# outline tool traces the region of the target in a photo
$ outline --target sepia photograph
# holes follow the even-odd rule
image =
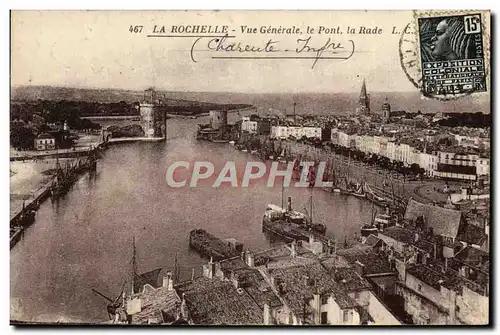
[[[19,328],[26,325],[165,326],[291,326],[360,327],[492,326],[490,294],[491,202],[491,13],[487,10],[316,10],[201,10],[72,10],[10,10],[9,190],[10,194],[10,324]]]

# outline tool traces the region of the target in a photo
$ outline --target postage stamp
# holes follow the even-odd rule
[[[485,64],[484,29],[483,25],[482,14],[478,12],[457,15],[422,17],[417,17],[418,48],[420,59],[420,68],[422,77],[421,90],[425,96],[439,96],[443,97],[487,91],[487,64]]]

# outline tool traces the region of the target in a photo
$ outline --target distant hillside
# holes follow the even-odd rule
[[[276,93],[256,94],[221,92],[180,92],[158,91],[157,96],[167,100],[167,104],[178,106],[192,106],[195,101],[209,108],[211,104],[246,104],[256,106],[261,110],[276,109],[290,114],[293,110],[293,102],[297,104],[296,109],[298,114],[341,114],[355,110],[358,93],[300,93],[296,94]],[[404,110],[412,112],[420,111],[424,113],[445,112],[471,113],[480,112],[490,114],[490,100],[488,96],[478,97],[474,95],[461,98],[457,100],[444,102],[432,99],[424,99],[418,91],[411,92],[371,92],[371,111],[379,111],[387,96],[393,110]],[[33,101],[38,99],[51,100],[69,100],[106,103],[123,101],[129,103],[137,102],[143,100],[143,92],[126,90],[74,88],[39,86],[25,86],[12,88],[11,100]]]
[[[137,115],[139,114],[138,103],[144,99],[143,92],[107,89],[103,90],[40,86],[18,87],[12,89],[11,106],[11,113],[16,117],[22,113],[30,115],[30,111],[35,112],[61,110],[55,114],[71,114],[79,116]],[[236,104],[220,103],[197,101],[171,97],[163,92],[157,92],[157,97],[163,101],[167,113],[175,114],[194,115],[206,113],[213,109],[235,109],[251,107],[247,104]]]

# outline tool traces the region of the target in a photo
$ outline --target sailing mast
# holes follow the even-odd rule
[[[133,249],[132,268],[132,275],[131,284],[132,282],[131,289],[131,295],[135,294],[134,293],[135,277],[135,276],[137,272],[137,265],[136,254],[135,237],[133,237]]]
[[[282,208],[283,210],[285,209],[284,205],[285,207],[284,202],[284,181],[283,179],[281,190],[281,200]]]
[[[310,201],[310,223],[312,226],[313,222],[313,201],[312,194],[312,190],[311,188]]]
[[[349,187],[349,180],[350,164],[351,155],[350,157],[350,152],[349,150],[348,159],[347,167],[346,180],[346,189],[350,188]]]
[[[179,274],[177,252],[175,253],[174,268],[174,279],[177,283],[179,275]]]

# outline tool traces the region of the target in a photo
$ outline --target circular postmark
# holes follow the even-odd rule
[[[475,88],[465,89],[458,93],[454,92],[448,92],[440,90],[429,90],[430,83],[424,83],[423,72],[422,73],[419,39],[417,35],[418,33],[413,22],[411,22],[406,25],[401,34],[399,42],[399,52],[400,64],[408,80],[418,89],[419,89],[424,97],[430,98],[443,101],[455,100],[473,93],[476,92]]]
[[[419,58],[417,52],[418,48],[417,45],[417,41],[414,28],[412,23],[408,23],[403,30],[400,37],[399,44],[399,51],[400,63],[403,70],[405,74],[409,80],[414,86],[420,90],[422,86],[422,77],[419,62]]]

